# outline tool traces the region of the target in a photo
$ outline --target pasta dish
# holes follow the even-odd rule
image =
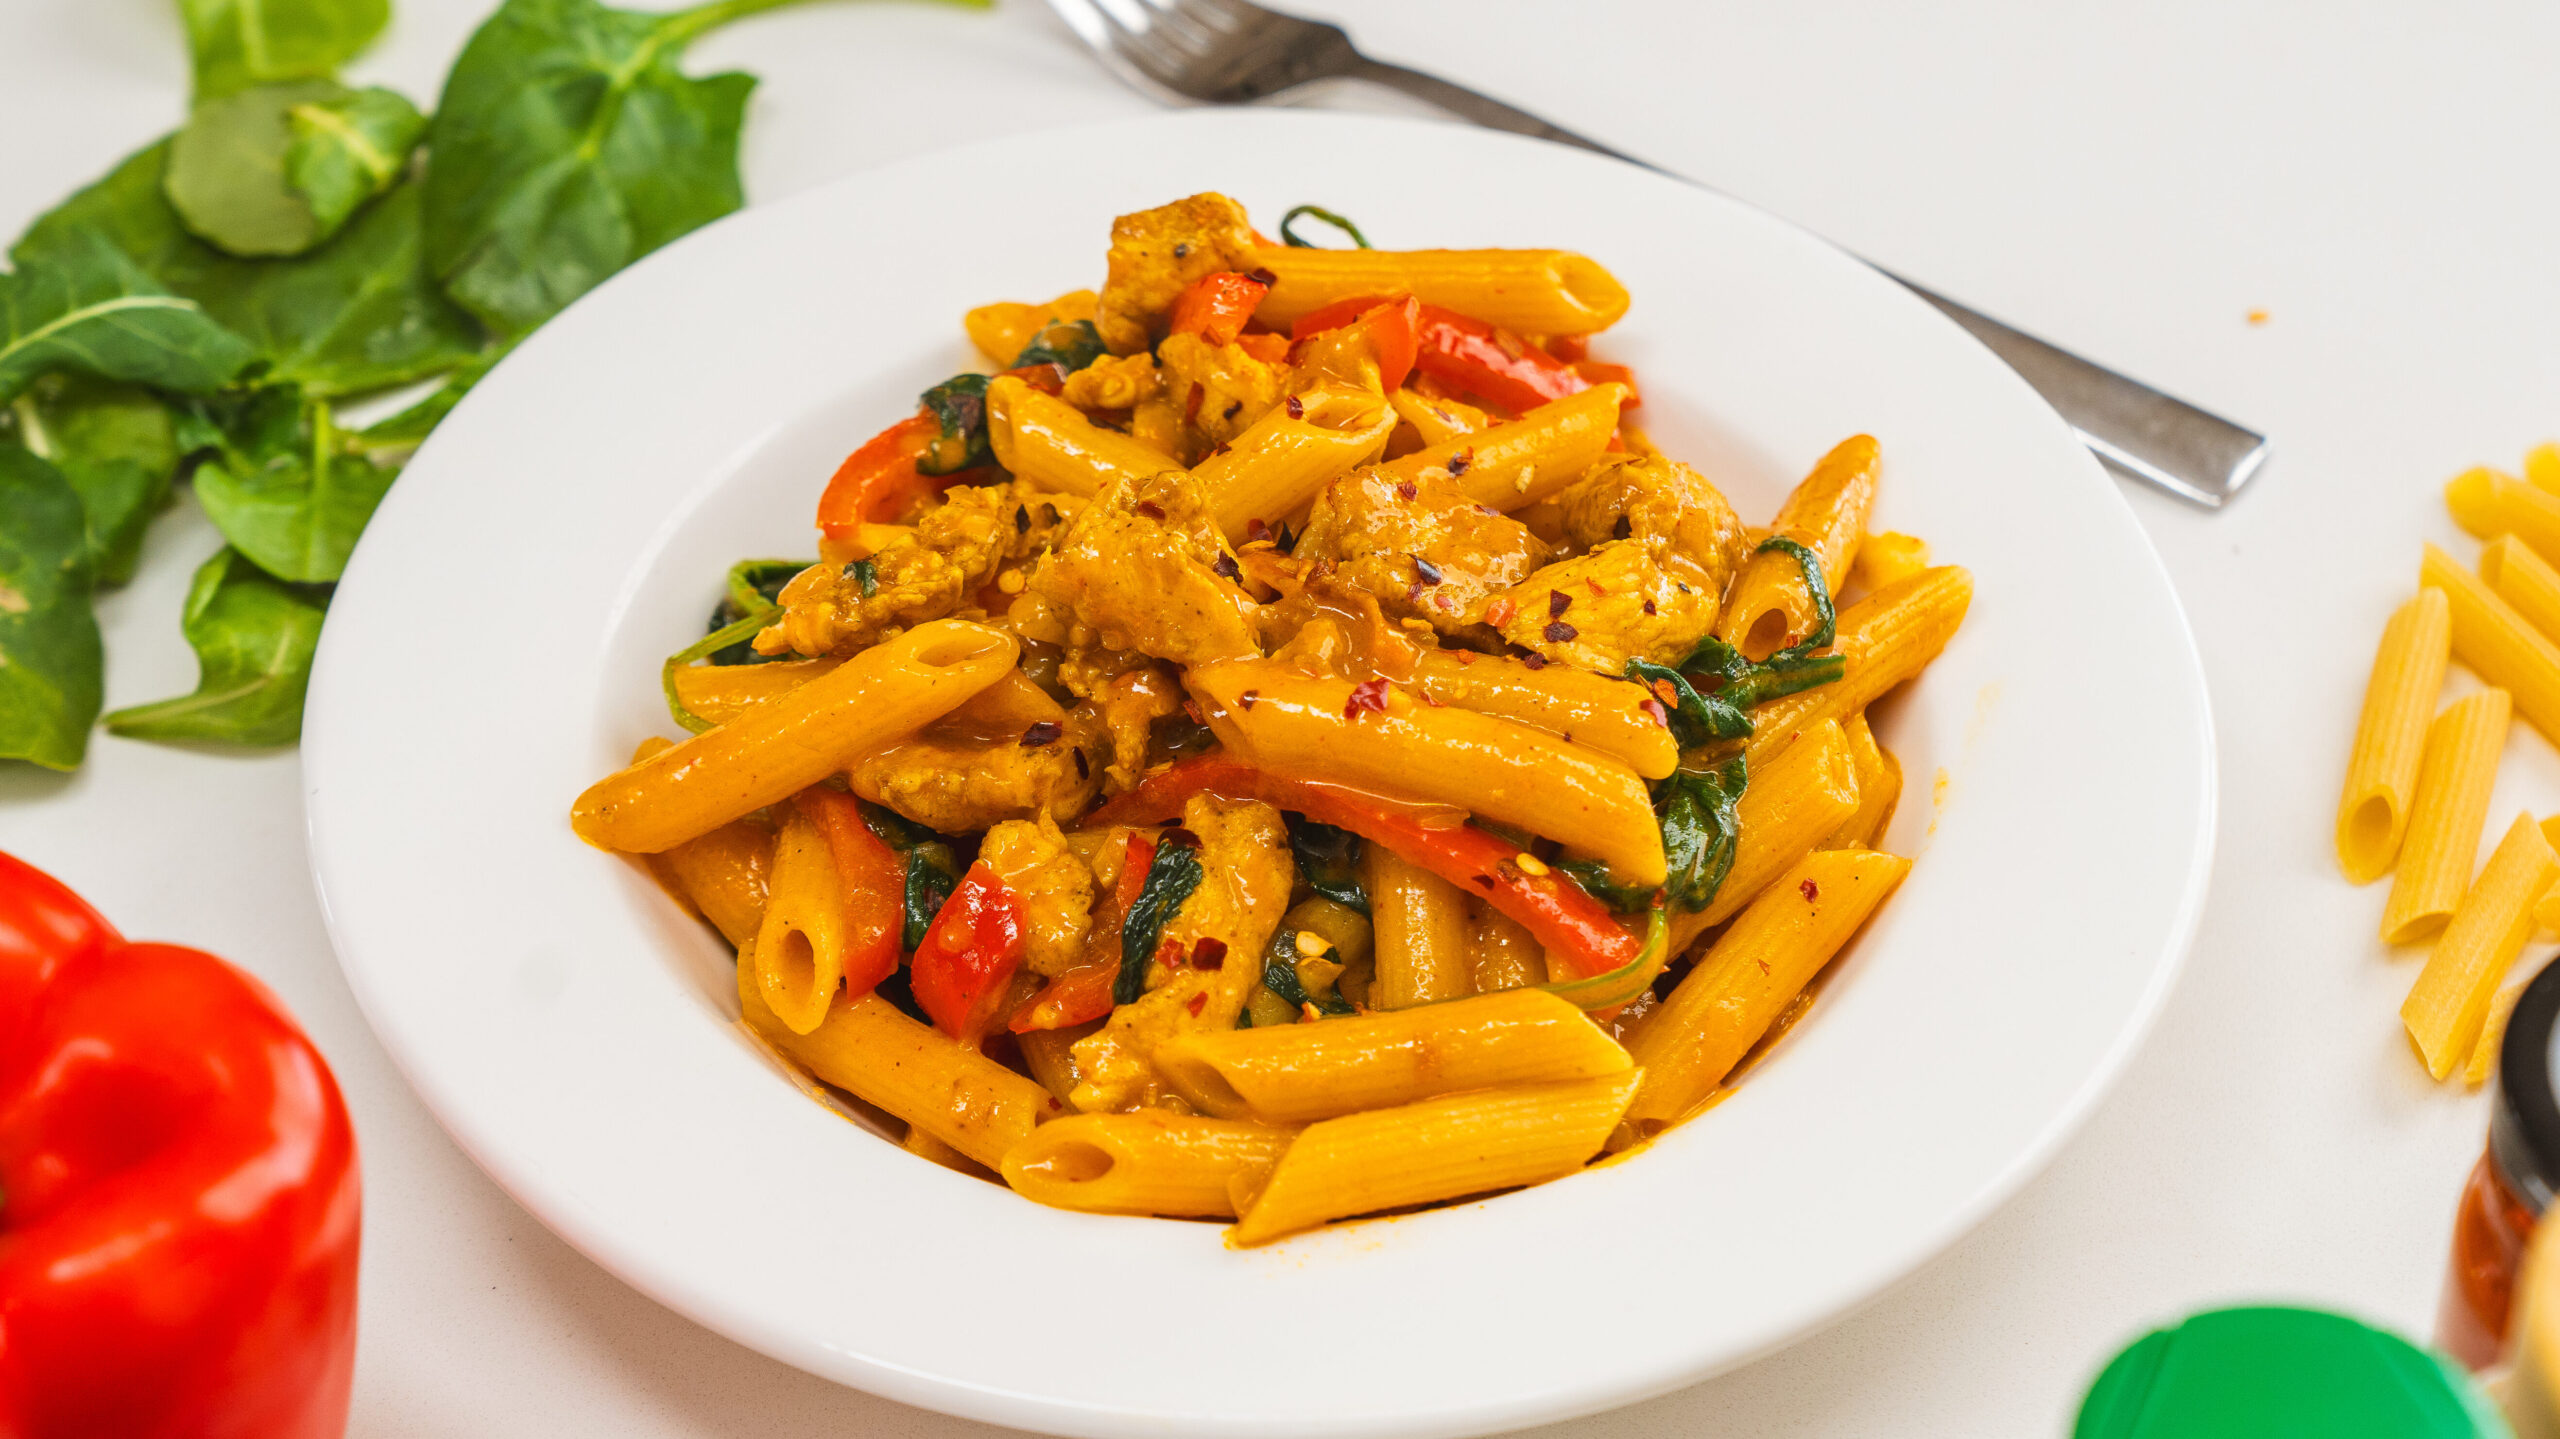
[[[1269,240],[1228,197],[1204,193],[1115,221],[1101,289],[971,310],[965,328],[993,372],[953,376],[845,460],[816,500],[817,558],[738,563],[706,633],[666,662],[666,705],[685,739],[655,739],[575,801],[573,826],[591,844],[641,859],[665,889],[735,945],[742,1025],[800,1072],[903,1123],[909,1150],[1070,1210],[1233,1220],[1232,1244],[1544,1182],[1633,1148],[1711,1104],[1806,1005],[1817,977],[1902,880],[1911,862],[1880,849],[1903,783],[1867,712],[1939,654],[1966,614],[1971,579],[1908,536],[1868,531],[1883,457],[1863,434],[1823,454],[1764,526],[1746,523],[1707,476],[1657,451],[1637,424],[1637,377],[1592,352],[1630,297],[1593,259],[1556,250],[1378,250],[1346,219],[1301,205]],[[1310,216],[1354,243],[1319,249],[1294,232]]]

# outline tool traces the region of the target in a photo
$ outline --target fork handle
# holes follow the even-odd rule
[[[2148,483],[2207,508],[2219,508],[2256,474],[2270,448],[2264,436],[2135,380],[2017,330],[1879,266],[1873,266],[1943,312],[2018,372],[2070,425],[2079,439],[2112,471]],[[1481,126],[1562,143],[1664,173],[1660,167],[1557,126],[1531,114],[1439,78],[1362,56],[1351,62],[1346,75],[1391,87]]]

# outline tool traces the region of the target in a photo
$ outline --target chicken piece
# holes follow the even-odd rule
[[[1287,907],[1295,874],[1286,828],[1277,809],[1258,801],[1230,801],[1203,794],[1187,802],[1181,827],[1197,839],[1204,876],[1199,886],[1166,924],[1140,1000],[1115,1009],[1103,1028],[1072,1046],[1082,1078],[1069,1101],[1082,1112],[1117,1112],[1167,1102],[1170,1097],[1150,1061],[1157,1046],[1180,1032],[1232,1029],[1261,974],[1263,954]],[[1180,843],[1180,831],[1169,831],[1158,843]]]
[[[1645,541],[1632,539],[1607,541],[1585,554],[1541,568],[1488,607],[1487,616],[1507,641],[1545,659],[1608,675],[1623,675],[1630,657],[1671,665],[1684,660],[1714,625],[1720,594],[1702,569],[1677,553],[1655,558]]]
[[[1175,451],[1187,465],[1196,465],[1218,446],[1229,443],[1287,398],[1293,373],[1289,364],[1264,361],[1239,344],[1210,345],[1199,335],[1187,333],[1165,337],[1157,350],[1163,389],[1151,408],[1180,418],[1186,431],[1184,448]],[[1133,434],[1150,428],[1147,406],[1133,415]]]
[[[1257,267],[1257,246],[1243,206],[1219,193],[1206,192],[1159,207],[1118,217],[1113,224],[1106,276],[1094,320],[1104,343],[1114,354],[1131,355],[1148,350],[1163,334],[1167,315],[1176,298],[1194,281],[1222,270],[1250,271]]]
[[[1071,616],[1069,647],[1135,651],[1183,666],[1257,654],[1252,617],[1255,603],[1236,580],[1241,571],[1206,506],[1199,481],[1187,471],[1169,471],[1143,479],[1115,478],[1088,502],[1029,580],[1032,594]]]
[[[1657,455],[1612,455],[1557,497],[1565,541],[1584,552],[1614,539],[1643,541],[1654,555],[1677,554],[1699,567],[1718,596],[1749,553],[1744,524],[1722,494],[1692,467]]]
[[[1102,766],[1096,761],[1106,745],[1101,718],[1089,705],[1070,710],[1053,737],[1043,731],[991,737],[951,724],[939,725],[861,761],[847,772],[854,793],[931,829],[954,834],[978,831],[1009,820],[1027,820],[1045,813],[1072,820],[1091,804],[1101,785]]]
[[[1136,786],[1146,765],[1153,724],[1180,712],[1186,700],[1179,678],[1171,669],[1144,656],[1122,651],[1090,649],[1072,651],[1060,665],[1059,678],[1070,692],[1089,701],[1100,712],[1114,756],[1105,773],[1105,792],[1116,795]]]
[[[1040,553],[1063,529],[1082,502],[1012,482],[956,487],[946,493],[945,502],[869,557],[868,592],[861,566],[823,561],[797,574],[779,593],[784,614],[754,637],[757,653],[849,656],[909,626],[952,614],[1006,567]]]
[[[1485,621],[1487,604],[1549,561],[1552,549],[1516,522],[1467,498],[1457,486],[1434,470],[1402,482],[1372,469],[1335,479],[1318,498],[1294,557],[1328,561],[1336,580],[1372,594],[1390,618],[1420,617],[1442,634],[1455,634]]]
[[[992,867],[1022,903],[1025,913],[1025,962],[1034,973],[1052,978],[1077,964],[1091,927],[1097,887],[1094,873],[1068,845],[1054,820],[1045,813],[1030,821],[1012,820],[993,825],[983,838],[978,858]]]

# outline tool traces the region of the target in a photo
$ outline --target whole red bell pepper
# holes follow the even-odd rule
[[[1418,365],[1421,371],[1453,389],[1472,393],[1517,414],[1591,387],[1592,383],[1573,367],[1511,332],[1440,307],[1425,305],[1420,310]]]
[[[344,1431],[352,1375],[361,1197],[355,1138],[328,1066],[262,985],[208,953],[164,944],[130,944],[65,886],[13,857],[0,853],[0,1435],[13,1439],[332,1439]]]
[[[1025,951],[1026,916],[1021,901],[988,863],[973,863],[939,911],[910,961],[910,982],[913,996],[939,1029],[953,1038],[974,1044],[994,1024]]]

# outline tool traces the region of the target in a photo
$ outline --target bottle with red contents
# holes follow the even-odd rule
[[[2499,1048],[2488,1143],[2463,1190],[2454,1226],[2451,1260],[2438,1317],[2437,1345],[2477,1371],[2497,1362],[2505,1345],[2518,1271],[2534,1227],[2560,1185],[2560,1098],[2554,1091],[2553,1038],[2560,1021],[2560,962],[2544,967],[2519,998]]]

